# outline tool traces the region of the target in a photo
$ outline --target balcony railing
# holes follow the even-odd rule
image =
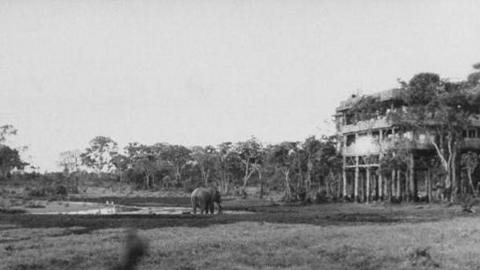
[[[343,149],[343,155],[349,156],[356,155],[371,155],[378,154],[381,152],[394,146],[394,143],[391,141],[385,141],[381,143],[371,141],[373,142],[368,145],[364,145],[360,146],[355,144],[348,146]],[[421,150],[433,149],[433,146],[427,138],[421,139],[417,138],[417,139],[408,143],[408,147],[414,149],[423,149]],[[480,138],[465,138],[460,148],[465,149],[471,148],[472,149],[480,149]]]
[[[480,138],[465,138],[464,142],[462,146],[464,148],[469,148],[480,149]]]
[[[342,133],[351,133],[364,131],[376,129],[387,128],[392,126],[392,124],[388,121],[387,120],[385,116],[381,116],[381,117],[357,122],[354,124],[339,125],[339,132]],[[480,116],[472,116],[470,120],[471,122],[471,127],[480,127]]]
[[[339,128],[341,133],[351,133],[361,131],[374,129],[387,128],[391,126],[391,124],[387,121],[385,117],[382,117],[384,118],[365,120],[366,121],[360,121],[354,124],[340,126]]]

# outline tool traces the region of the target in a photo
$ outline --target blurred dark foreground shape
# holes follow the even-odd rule
[[[120,263],[113,267],[112,270],[134,270],[140,261],[143,256],[147,253],[148,246],[145,240],[139,237],[137,231],[133,229],[131,229],[126,232],[126,243],[124,252],[120,259]]]

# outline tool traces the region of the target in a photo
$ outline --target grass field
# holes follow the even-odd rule
[[[43,216],[0,214],[0,269],[109,269],[121,257],[126,228],[138,228],[139,235],[147,241],[149,246],[148,255],[141,261],[139,269],[480,269],[480,216],[462,214],[458,206],[448,207],[444,205],[390,205],[335,204],[298,206],[282,206],[263,201],[227,201],[224,208],[253,211],[253,214],[243,215],[193,216],[189,215],[165,216],[63,216],[59,215]],[[189,200],[166,198],[131,198],[121,201],[125,205],[142,203],[166,205],[185,205]],[[106,198],[97,198],[100,202]]]

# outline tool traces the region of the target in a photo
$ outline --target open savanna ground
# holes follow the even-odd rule
[[[227,209],[251,210],[252,214],[205,216],[179,215],[111,216],[83,216],[6,214],[0,215],[0,269],[110,269],[121,257],[124,247],[125,232],[127,228],[137,228],[140,236],[148,242],[148,253],[140,263],[139,269],[477,269],[480,265],[480,216],[462,214],[459,206],[431,205],[386,205],[334,204],[299,206],[283,206],[261,201],[230,201],[225,203]],[[185,205],[188,199],[151,199],[149,204],[166,204]],[[122,201],[126,205],[139,203],[140,197]]]

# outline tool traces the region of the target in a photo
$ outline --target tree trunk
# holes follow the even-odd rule
[[[378,176],[378,199],[379,201],[383,200],[383,177],[382,173],[379,173]]]
[[[176,183],[177,185],[181,183],[181,176],[180,169],[177,165],[176,170],[175,176],[176,180]]]
[[[389,200],[392,201],[395,196],[395,177],[396,175],[395,170],[392,170],[391,177],[390,189],[389,196]]]
[[[310,159],[309,160],[307,166],[307,173],[305,183],[306,198],[310,198],[311,188],[311,173],[313,166],[313,165]]]
[[[473,196],[476,197],[477,197],[477,192],[475,188],[474,187],[472,177],[472,173],[471,169],[467,169],[467,174],[469,182],[469,185],[472,191]]]
[[[396,180],[397,184],[396,189],[396,196],[397,200],[401,200],[401,170],[396,170],[396,174],[397,176]]]
[[[431,170],[432,169],[428,168],[426,173],[426,177],[427,195],[428,202],[432,202],[433,197],[432,196],[432,191],[431,174]]]
[[[411,152],[409,156],[408,169],[408,188],[408,199],[412,201],[415,201],[417,198],[416,190],[415,185],[415,174],[414,161],[414,157],[412,153]]]
[[[291,191],[289,175],[289,171],[287,171],[283,174],[285,174],[285,198],[287,201],[291,199]]]
[[[297,187],[297,193],[300,192],[302,192],[302,189],[306,189],[305,186],[305,179],[304,179],[302,170],[301,165],[301,164],[299,157],[297,161],[297,165],[298,171],[299,179]]]
[[[202,179],[204,183],[205,187],[208,187],[208,182],[205,170],[202,168],[201,171]]]
[[[307,196],[305,197],[310,198],[311,196],[311,173],[309,172],[307,172],[306,183],[305,187],[306,189],[306,194]]]
[[[227,175],[225,175],[224,184],[224,194],[228,195],[230,191],[230,183],[231,181],[229,176]]]
[[[258,172],[259,176],[260,188],[260,199],[263,199],[264,191],[264,185],[262,177],[262,174],[260,170]]]
[[[149,182],[149,175],[147,174],[145,174],[145,189],[148,189],[149,188],[148,184]]]
[[[370,201],[370,168],[367,168],[366,171],[366,190],[365,199],[368,204]]]
[[[355,171],[354,188],[354,201],[357,202],[358,202],[359,197],[358,199],[359,183],[359,170],[358,163],[357,161],[357,166],[355,167]],[[357,155],[357,159],[358,161],[358,157]]]
[[[245,173],[243,179],[242,192],[245,196],[246,192],[246,188],[249,176],[249,164],[248,160],[245,164]]]
[[[452,202],[456,201],[458,193],[458,186],[456,170],[456,164],[457,166],[456,159],[456,155],[457,155],[455,150],[454,148],[452,155],[451,167],[452,177],[452,188],[450,200]]]

